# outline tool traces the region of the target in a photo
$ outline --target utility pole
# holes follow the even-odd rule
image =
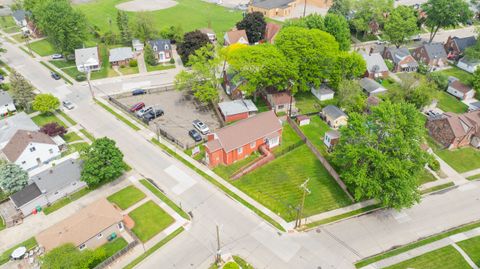
[[[304,3],[303,17],[307,16],[306,15],[307,0],[305,0]]]
[[[221,251],[220,242],[219,227],[217,223],[216,227],[217,243],[217,244],[216,261],[215,261],[217,265],[221,263]]]
[[[89,88],[92,99],[93,101],[95,98],[94,93],[92,87],[90,79],[91,73],[91,71],[89,67],[87,68],[85,64],[84,62],[83,67],[84,72],[87,71],[87,81]]]
[[[298,212],[297,219],[295,223],[295,228],[299,228],[301,225],[301,221],[303,214],[304,205],[307,192],[309,195],[311,192],[307,187],[307,186],[309,179],[310,178],[307,178],[304,183],[301,184],[300,187],[303,191],[303,193],[300,207]]]

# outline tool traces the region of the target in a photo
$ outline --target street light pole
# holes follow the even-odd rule
[[[91,81],[90,82],[91,71],[89,67],[87,68],[84,62],[83,67],[84,72],[86,69],[87,71],[87,81],[89,88],[92,99],[93,100],[95,99],[94,92],[92,88]]]
[[[301,183],[300,188],[303,189],[303,193],[300,207],[298,212],[297,219],[295,224],[295,228],[299,228],[301,225],[301,221],[303,213],[304,205],[307,192],[309,195],[311,192],[307,187],[307,186],[309,179],[308,177],[302,185]]]

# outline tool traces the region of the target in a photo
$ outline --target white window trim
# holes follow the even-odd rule
[[[243,152],[243,147],[239,147],[238,149],[237,147],[237,152],[238,154],[242,154]]]

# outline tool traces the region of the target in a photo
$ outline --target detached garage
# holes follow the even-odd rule
[[[259,111],[258,110],[254,103],[250,100],[237,100],[226,102],[222,102],[218,104],[219,109],[225,122],[227,123],[247,118]]]

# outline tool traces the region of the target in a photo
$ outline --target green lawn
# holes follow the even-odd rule
[[[386,268],[391,269],[405,269],[409,268],[422,269],[469,269],[471,268],[465,260],[457,250],[452,246],[447,246],[439,249],[411,259],[397,264]]]
[[[321,110],[321,102],[310,92],[300,92],[296,94],[295,95],[295,106],[299,109],[300,113],[301,114],[305,114],[309,113],[318,112]]]
[[[27,250],[28,250],[32,249],[38,245],[38,244],[35,238],[33,237],[30,238],[23,242],[18,244],[2,253],[0,256],[0,265],[2,265],[6,263],[10,260],[10,256],[13,251],[17,248],[23,246],[27,248]]]
[[[30,48],[36,53],[41,56],[46,56],[58,53],[54,48],[52,44],[46,39],[43,39],[38,41],[32,42],[30,44]]]
[[[171,200],[161,191],[155,186],[145,179],[141,179],[140,182],[143,185],[148,189],[156,196],[161,200],[166,203],[169,207],[176,211],[179,215],[188,220],[190,219],[189,215],[181,208],[177,205]]]
[[[43,113],[38,115],[31,118],[34,123],[41,127],[42,126],[48,123],[56,122],[57,123],[62,126],[67,127],[63,121],[62,121],[52,113],[46,112],[48,113]]]
[[[121,66],[119,69],[119,71],[124,75],[136,74],[140,72],[139,71],[138,66],[134,67],[126,66],[122,68]]]
[[[102,79],[102,78],[113,77],[118,76],[118,74],[114,71],[109,62],[108,55],[108,47],[100,43],[99,47],[100,55],[102,63],[101,64],[101,69],[98,71],[91,72],[91,80]]]
[[[301,143],[301,139],[287,121],[283,125],[283,129],[282,134],[281,141],[280,145],[274,148],[273,151],[274,154],[278,154],[282,152],[284,150],[296,144]]]
[[[165,65],[159,64],[155,66],[149,65],[151,64],[146,63],[147,72],[159,71],[163,70],[174,69],[175,67],[175,65],[173,64],[167,64]]]
[[[480,236],[476,236],[476,237],[471,238],[457,243],[458,246],[463,249],[472,260],[477,266],[480,266]]]
[[[88,188],[84,188],[72,194],[71,195],[56,201],[56,202],[48,207],[44,208],[43,211],[46,215],[50,214],[59,209],[80,198],[92,191],[93,190]]]
[[[283,218],[288,221],[294,220],[296,214],[295,209],[299,204],[303,193],[299,187],[306,179],[310,179],[308,186],[311,192],[306,198],[305,203],[304,216],[309,216],[348,205],[351,203],[347,196],[328,173],[323,166],[310,151],[306,145],[304,145],[296,149],[259,168],[237,180],[230,182],[250,196],[258,201]]]
[[[17,34],[10,36],[16,41],[19,43],[22,43],[26,41],[24,35],[21,33]]]
[[[424,169],[422,172],[421,176],[418,180],[418,185],[420,186],[426,183],[431,182],[436,180],[436,179],[428,170]]]
[[[152,201],[149,201],[129,213],[129,215],[133,220],[135,222],[135,226],[133,227],[132,231],[142,242],[146,242],[153,237],[162,231],[174,222],[174,219],[169,215],[165,211]]]
[[[439,95],[438,96],[438,102],[437,106],[444,111],[447,112],[463,113],[468,111],[468,106],[463,103],[457,99],[455,97],[444,91],[440,91]]]
[[[1,16],[0,19],[0,28],[7,33],[12,33],[19,32],[20,30],[20,29],[16,24],[12,16]]]
[[[130,185],[119,191],[107,197],[107,200],[115,204],[120,208],[124,210],[132,206],[146,197],[146,195],[140,190],[136,187],[132,185]]]
[[[323,142],[324,136],[327,131],[331,129],[330,128],[327,123],[324,122],[319,116],[315,115],[310,118],[310,124],[308,125],[301,126],[300,128],[306,137],[314,144],[317,149],[325,155],[326,151],[326,147]]]
[[[69,144],[67,150],[63,152],[62,151],[62,156],[66,156],[74,152],[79,152],[84,149],[90,146],[89,145],[87,142],[78,142],[80,143]]]
[[[267,104],[265,100],[261,97],[257,97],[256,100],[256,101],[252,99],[252,100],[256,106],[258,110],[258,113],[265,112],[265,111],[269,111],[270,109]]]
[[[106,257],[110,257],[114,255],[116,253],[124,248],[128,245],[127,241],[123,238],[122,237],[118,237],[112,241],[108,242],[103,245],[99,247],[99,249],[103,249],[105,251]]]
[[[86,136],[89,140],[93,142],[94,140],[95,142],[95,137],[91,134],[85,129],[80,129],[80,132]]]
[[[447,149],[435,151],[438,156],[446,162],[458,172],[461,173],[469,171],[480,168],[480,151],[471,147],[460,148],[462,149],[449,150]]]
[[[143,12],[152,19],[153,26],[157,31],[169,26],[181,26],[184,31],[190,31],[195,29],[207,27],[210,23],[212,29],[217,32],[219,38],[224,35],[219,35],[235,26],[236,22],[240,21],[242,17],[242,12],[230,10],[218,5],[209,3],[199,0],[178,0],[178,5],[167,9],[149,12]],[[110,20],[114,22],[117,15],[117,10],[114,6],[128,0],[95,0],[84,4],[75,5],[74,7],[82,11],[85,15],[90,23],[100,28],[101,31],[106,32],[112,27],[114,31],[117,31],[117,25],[114,23],[110,24]],[[135,20],[139,13],[128,12],[131,21]]]
[[[82,139],[79,135],[72,131],[73,132],[70,132],[64,135],[63,138],[67,143],[70,143],[76,141],[82,140]]]
[[[195,147],[188,149],[184,151],[187,155],[198,161],[201,161],[205,156],[205,147],[203,143],[201,144],[195,146]],[[196,155],[192,157],[192,153],[193,149],[194,148],[198,146],[200,150]]]
[[[67,121],[73,126],[75,126],[77,123],[70,117],[62,111],[60,110],[55,111],[59,114]]]
[[[77,76],[79,75],[83,75],[85,74],[79,71],[78,70],[74,61],[56,60],[52,60],[48,62],[60,69],[65,73],[71,77],[76,80]]]
[[[438,72],[442,73],[448,76],[452,76],[457,78],[462,82],[466,84],[471,85],[473,77],[473,75],[457,67],[451,67],[453,68],[446,69]]]
[[[219,165],[213,169],[214,172],[220,176],[225,179],[230,179],[231,176],[241,168],[257,159],[261,155],[257,152],[255,152],[255,153],[244,159],[227,166],[221,165]]]
[[[424,189],[420,191],[420,194],[425,194],[438,191],[443,190],[447,188],[449,188],[455,185],[453,182],[449,182],[447,183],[435,186],[430,188]]]

